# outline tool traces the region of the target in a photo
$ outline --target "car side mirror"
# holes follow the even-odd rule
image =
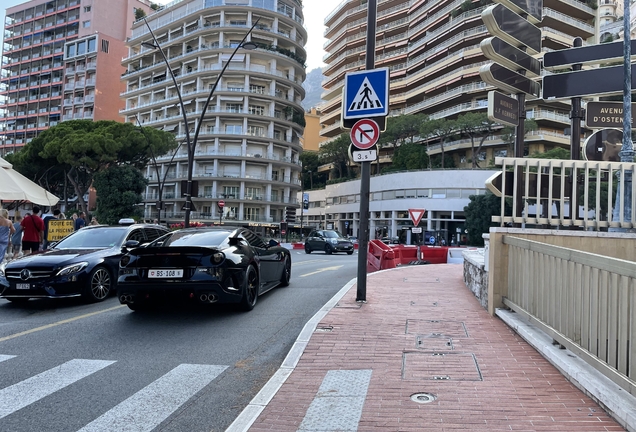
[[[138,247],[140,245],[139,241],[133,240],[127,240],[124,245],[124,249],[130,249]]]
[[[276,240],[272,239],[270,239],[268,243],[269,248],[270,247],[274,247],[279,245],[279,244]]]

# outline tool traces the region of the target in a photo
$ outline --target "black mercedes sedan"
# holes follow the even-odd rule
[[[288,286],[291,275],[291,252],[273,240],[267,243],[251,230],[239,227],[186,228],[172,232],[141,248],[132,249],[121,259],[117,292],[120,302],[127,305],[132,310],[146,309],[152,302],[168,299],[181,299],[202,304],[217,303],[233,303],[247,311],[253,309],[259,296],[278,286]]]
[[[127,226],[87,226],[67,236],[46,251],[31,254],[9,262],[0,267],[0,276],[6,277],[9,286],[0,286],[0,297],[13,302],[23,302],[33,298],[64,298],[81,296],[92,302],[102,301],[115,291],[120,259],[127,250],[151,242],[170,231],[166,228],[158,225],[144,224],[135,224]]]

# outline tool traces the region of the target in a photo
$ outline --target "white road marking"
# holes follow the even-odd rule
[[[336,266],[323,268],[317,271],[316,271],[298,276],[301,277],[305,277],[313,275],[318,274],[325,271],[334,271],[339,269],[344,266],[342,265],[338,266]]]
[[[77,381],[90,375],[116,362],[114,361],[74,359],[56,367],[1,390],[0,391],[0,418],[3,418],[47,396],[72,384]]]
[[[2,362],[10,359],[15,357],[17,356],[11,355],[0,355],[0,362]]]
[[[225,370],[228,366],[214,365],[182,364],[119,404],[78,431],[79,432],[100,432],[107,431],[130,432],[148,432],[154,429],[189,399],[206,386]]]

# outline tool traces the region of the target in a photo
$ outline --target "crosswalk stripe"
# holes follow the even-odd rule
[[[122,402],[78,431],[79,432],[100,432],[107,431],[130,432],[142,432],[151,431],[189,399],[206,386],[225,370],[228,366],[212,365],[181,364],[160,378]]]
[[[0,355],[0,362],[2,362],[10,359],[15,357],[17,356],[11,355]]]
[[[326,375],[318,391],[317,395],[310,405],[298,430],[304,432],[330,432],[341,431],[354,432],[358,430],[358,426],[373,370],[329,370]]]
[[[0,418],[3,418],[59,390],[108,366],[116,361],[96,360],[74,359],[13,385],[0,390]]]

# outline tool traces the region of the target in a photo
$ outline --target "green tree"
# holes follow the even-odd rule
[[[456,121],[456,126],[461,134],[469,137],[471,141],[472,169],[479,167],[477,155],[479,154],[487,137],[492,135],[497,124],[489,119],[486,113],[476,113],[470,112],[465,114],[459,115]],[[480,138],[480,139],[477,149],[475,149],[475,138]]]
[[[444,168],[446,167],[445,158],[445,152],[444,145],[452,136],[456,134],[457,126],[456,121],[440,118],[441,119],[436,119],[425,122],[421,125],[421,131],[423,135],[430,136],[438,139],[441,147],[441,160],[440,167]]]
[[[137,218],[142,216],[142,211],[140,206],[138,205],[143,199],[141,195],[145,188],[147,182],[140,170],[132,166],[128,165],[119,166],[114,165],[95,174],[93,184],[97,192],[97,210],[96,214],[100,223],[109,224],[115,224],[122,218]]]
[[[320,147],[319,152],[320,159],[322,164],[332,163],[339,179],[352,178],[351,169],[349,162],[349,147],[351,143],[348,134],[342,134],[337,138],[325,143]]]
[[[53,191],[55,186],[62,189],[67,181],[73,190],[83,211],[88,212],[84,196],[91,184],[96,173],[114,165],[131,165],[139,169],[146,166],[153,154],[162,155],[177,147],[173,134],[148,127],[143,128],[143,134],[140,128],[130,123],[107,121],[74,120],[63,122],[45,131],[25,146],[16,156],[16,169],[24,175]]]
[[[323,187],[326,183],[326,175],[318,172],[318,168],[322,164],[318,152],[306,151],[300,155],[300,160],[302,164],[302,184],[304,189],[307,190]]]
[[[391,166],[384,170],[384,172],[410,170],[418,170],[427,169],[429,165],[429,158],[425,147],[420,144],[411,142],[407,142],[402,144],[394,151]]]
[[[468,241],[470,245],[477,246],[484,246],[482,234],[489,232],[489,228],[498,225],[492,222],[492,216],[497,216],[501,215],[501,197],[494,196],[490,191],[483,195],[470,195],[470,203],[464,207],[464,212],[466,221],[465,225],[468,235]],[[506,201],[505,208],[505,215],[511,215],[511,209]]]
[[[146,12],[142,9],[140,8],[135,8],[134,12],[135,16],[135,20],[139,20],[146,16]]]
[[[392,145],[394,150],[400,145],[407,143],[411,143],[420,142],[422,139],[420,135],[420,129],[423,122],[428,121],[428,117],[423,114],[417,114],[415,115],[401,115],[393,117],[387,120],[386,131],[380,135],[379,144],[382,145]]]

